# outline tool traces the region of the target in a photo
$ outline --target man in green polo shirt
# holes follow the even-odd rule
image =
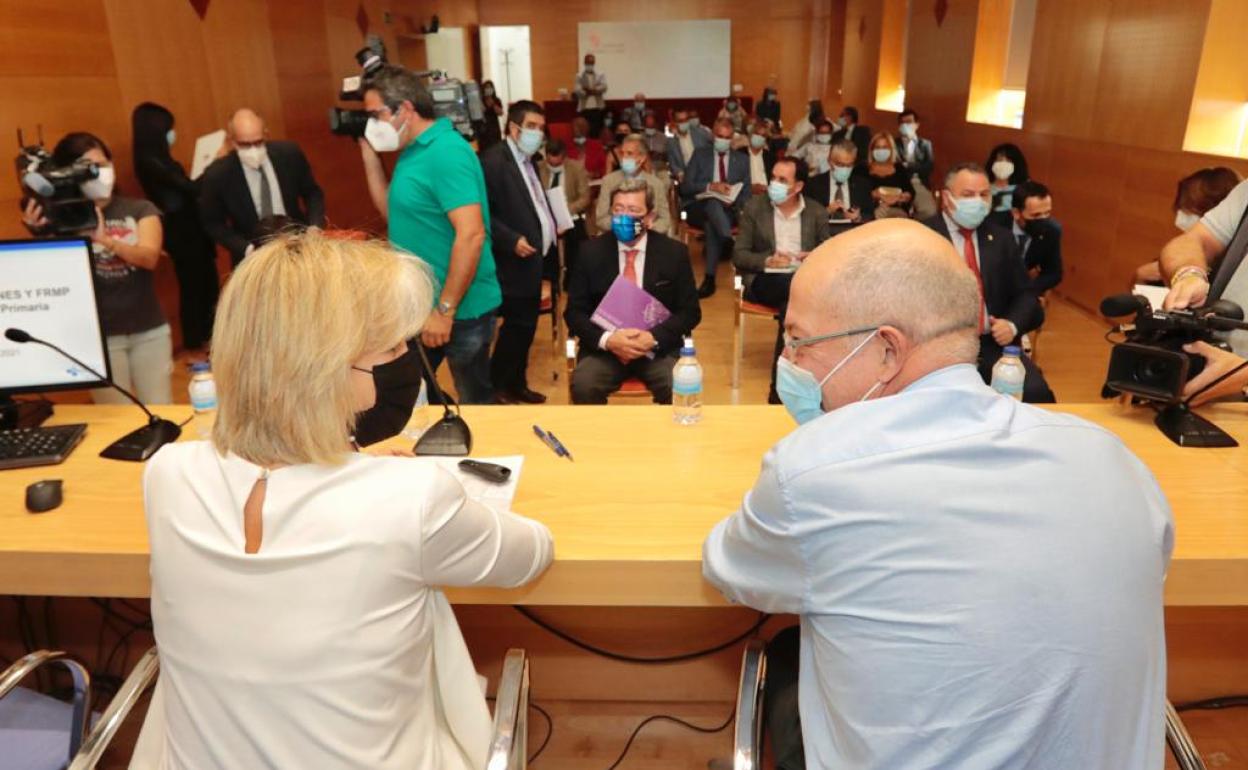
[[[501,294],[490,244],[487,197],[481,166],[471,147],[446,119],[435,116],[433,99],[419,78],[401,67],[387,66],[367,82],[363,104],[370,117],[365,137],[359,140],[371,199],[388,222],[390,242],[430,264],[439,287],[438,303],[420,336],[434,370],[447,358],[461,404],[492,403],[489,356]],[[401,152],[389,184],[377,152]]]

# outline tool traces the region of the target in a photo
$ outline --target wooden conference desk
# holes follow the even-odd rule
[[[723,605],[724,599],[701,579],[701,543],[714,524],[735,509],[755,479],[764,452],[793,427],[783,408],[762,406],[708,406],[699,426],[674,426],[668,407],[465,407],[464,414],[474,430],[474,456],[525,454],[514,510],[545,522],[555,535],[556,561],[550,570],[530,587],[514,590],[456,590],[448,593],[455,603],[656,607],[709,607]],[[148,596],[148,549],[140,488],[141,465],[98,458],[99,449],[141,423],[141,414],[131,406],[65,406],[58,406],[53,423],[88,422],[87,438],[63,465],[0,472],[0,595],[143,597]],[[1248,606],[1248,449],[1182,449],[1156,431],[1148,411],[1104,403],[1058,407],[1099,423],[1120,435],[1156,474],[1173,507],[1177,524],[1177,543],[1166,591],[1169,606]],[[56,510],[35,516],[24,511],[25,485],[43,478],[65,479],[65,503]],[[1203,412],[1248,447],[1248,405],[1223,405]],[[554,455],[531,432],[534,422],[558,435],[575,457],[574,463]],[[180,420],[190,413],[187,405],[157,408],[162,416]]]

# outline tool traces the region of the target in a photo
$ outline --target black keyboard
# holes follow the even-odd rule
[[[57,426],[0,430],[0,470],[33,466],[59,464],[64,461],[85,435],[87,424],[71,424]]]

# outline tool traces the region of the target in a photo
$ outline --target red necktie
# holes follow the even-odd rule
[[[975,276],[979,287],[980,303],[980,333],[984,334],[989,332],[989,321],[984,298],[984,287],[982,275],[976,255],[975,244],[976,231],[963,228],[958,229],[964,241],[964,258],[969,268]]]
[[[726,153],[719,153],[718,157],[719,171],[719,182],[727,182],[726,159]]]
[[[625,251],[625,264],[623,273],[623,277],[636,285],[637,279],[635,261],[639,251],[636,249],[629,249]]]

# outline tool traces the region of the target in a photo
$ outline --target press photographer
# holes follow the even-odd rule
[[[386,66],[367,82],[363,103],[369,117],[364,137],[359,142],[370,195],[379,212],[388,222],[390,243],[423,259],[433,269],[440,292],[434,312],[430,314],[420,337],[434,370],[447,358],[461,404],[491,403],[493,399],[488,357],[501,296],[487,229],[488,205],[482,167],[468,142],[456,132],[449,119],[437,115],[433,98],[419,76],[398,66]],[[392,179],[388,181],[378,153],[399,152]]]
[[[1244,226],[1248,216],[1248,181],[1239,183],[1222,202],[1206,213],[1195,226],[1168,242],[1161,252],[1161,270],[1170,288],[1164,304],[1165,310],[1176,310],[1199,306],[1211,300],[1225,299],[1241,307],[1248,305],[1248,269],[1244,265],[1244,257],[1248,247],[1248,229]],[[1189,353],[1203,357],[1208,362],[1203,370],[1186,385],[1185,398],[1197,394],[1191,401],[1194,406],[1216,399],[1242,394],[1248,383],[1248,368],[1239,368],[1248,362],[1248,332],[1237,330],[1225,335],[1230,350],[1222,350],[1203,342],[1194,342],[1184,348]]]
[[[84,222],[82,213],[67,217],[67,206],[52,204],[51,217],[37,198],[25,201],[22,220],[33,235],[81,235],[92,240],[95,293],[101,323],[106,336],[113,381],[122,388],[133,391],[143,403],[166,404],[171,402],[172,339],[170,327],[160,308],[152,279],[161,254],[163,233],[159,210],[149,200],[114,195],[115,175],[110,149],[97,137],[87,132],[74,132],[61,139],[49,157],[52,165],[59,168],[92,166],[96,171],[93,177],[77,183],[82,197],[92,208],[86,229],[72,230],[69,224]],[[92,390],[92,398],[98,403],[127,403],[125,397],[112,388]]]

